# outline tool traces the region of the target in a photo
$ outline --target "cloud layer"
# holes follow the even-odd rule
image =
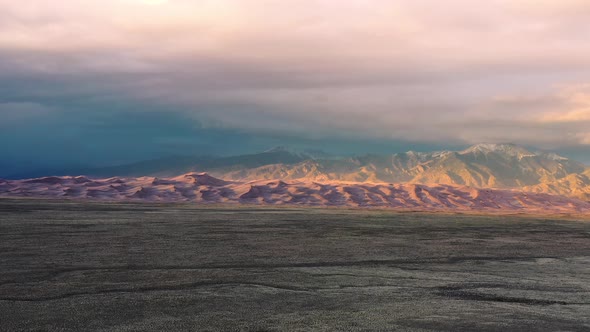
[[[30,116],[63,116],[73,113],[97,113],[123,103],[137,116],[151,111],[179,113],[211,126],[267,133],[286,133],[308,137],[351,137],[434,142],[464,143],[509,141],[551,148],[590,145],[590,2],[583,0],[493,0],[482,2],[463,0],[436,1],[420,0],[387,1],[383,0],[196,0],[26,0],[16,1],[0,0],[0,111],[4,125],[25,126]]]

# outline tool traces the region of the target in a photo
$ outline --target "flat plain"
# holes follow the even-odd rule
[[[590,221],[574,217],[402,213],[379,210],[357,210],[202,206],[189,204],[99,203],[22,199],[1,199],[0,204],[0,331],[362,331],[377,330],[428,331],[590,331]]]

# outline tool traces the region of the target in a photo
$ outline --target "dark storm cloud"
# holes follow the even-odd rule
[[[23,149],[34,146],[35,132],[57,131],[48,141],[71,139],[88,148],[110,149],[129,132],[124,142],[130,147],[145,144],[143,156],[175,151],[171,147],[219,132],[274,144],[270,136],[341,140],[346,139],[458,144],[468,144],[483,141],[508,141],[551,148],[566,147],[577,151],[590,143],[589,117],[590,40],[590,7],[586,1],[563,1],[495,0],[477,4],[464,0],[447,1],[443,7],[432,1],[305,1],[214,0],[192,1],[90,0],[50,2],[36,0],[12,1],[0,0],[0,128],[9,126],[18,139]],[[107,125],[88,131],[71,128],[90,128],[101,117]],[[232,144],[214,145],[220,138],[203,141],[225,151]]]

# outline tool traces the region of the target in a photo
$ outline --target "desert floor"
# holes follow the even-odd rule
[[[572,218],[435,214],[356,210],[195,206],[187,204],[118,204],[2,199],[0,203],[0,331],[326,331],[387,330],[426,331],[590,331],[590,221]]]

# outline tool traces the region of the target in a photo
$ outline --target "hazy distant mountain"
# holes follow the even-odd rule
[[[400,153],[387,156],[373,155],[336,160],[307,160],[292,164],[271,164],[253,168],[242,168],[234,170],[220,169],[208,169],[216,176],[233,180],[284,179],[285,180],[376,182],[431,184],[465,185],[480,188],[526,188],[531,191],[573,195],[581,197],[590,192],[590,183],[588,168],[583,164],[552,153],[532,151],[513,144],[478,144],[461,151],[444,151],[427,153],[413,152]]]
[[[83,175],[97,177],[124,176],[171,176],[194,171],[214,169],[232,170],[246,168],[254,168],[270,164],[280,164],[289,165],[297,163],[310,159],[314,159],[319,152],[298,152],[292,151],[284,147],[277,147],[266,151],[255,154],[222,157],[208,156],[175,156],[165,157],[128,164],[116,166],[95,168],[76,168],[56,170],[49,170],[15,174],[9,178],[15,179],[19,179],[48,176],[77,175]]]
[[[438,184],[466,186],[477,188],[521,189],[534,192],[558,194],[590,199],[590,169],[583,164],[549,152],[535,151],[513,144],[476,144],[462,151],[408,152],[389,155],[371,155],[343,158],[335,157],[320,151],[296,151],[281,146],[260,153],[228,157],[171,157],[114,167],[91,169],[67,170],[52,175],[84,175],[96,177],[127,176],[151,176],[168,177],[189,172],[207,172],[222,179],[238,181],[271,180],[278,179],[288,181],[293,180],[322,182],[329,181],[352,182]]]
[[[521,186],[556,180],[573,173],[582,173],[588,168],[584,165],[552,153],[533,152],[513,144],[479,144],[462,151],[444,151],[427,153],[419,152],[409,152],[390,155],[372,155],[336,160],[307,160],[291,165],[271,164],[255,169],[241,170],[237,173],[225,173],[225,175],[236,179],[251,178],[291,178],[326,179],[358,181],[437,183],[452,183],[485,187],[506,187]]]

